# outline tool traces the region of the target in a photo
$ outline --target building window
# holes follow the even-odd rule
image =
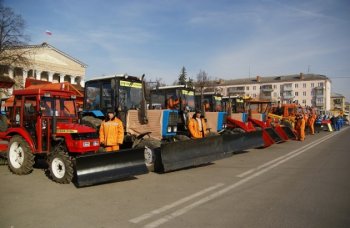
[[[305,99],[301,102],[304,104],[306,104],[306,100]]]
[[[296,88],[298,88],[298,84],[296,82],[295,87]]]
[[[314,88],[314,83],[311,83],[311,88]]]
[[[323,82],[319,82],[318,85],[319,87],[323,87]]]
[[[304,90],[303,95],[304,96],[306,96],[306,92]]]
[[[249,90],[249,86],[248,87],[247,85],[246,90]]]
[[[273,88],[276,89],[277,89],[277,85],[273,85]]]
[[[311,94],[312,97],[314,95],[314,91],[312,89]]]
[[[306,83],[303,83],[303,88],[306,88]]]
[[[256,86],[253,86],[253,90],[256,90]]]
[[[298,96],[298,92],[295,92],[295,96]]]
[[[275,91],[273,94],[274,97],[277,97],[277,93]]]

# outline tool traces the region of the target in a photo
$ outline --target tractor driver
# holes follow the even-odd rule
[[[207,128],[206,123],[203,117],[201,116],[201,112],[198,110],[196,110],[196,111],[190,119],[188,124],[188,128],[190,133],[190,136],[193,138],[201,138],[205,137],[207,132]]]
[[[123,143],[124,137],[124,129],[122,121],[116,117],[116,114],[114,110],[108,110],[107,113],[105,120],[102,121],[101,126],[99,132],[100,142],[102,147],[104,147],[105,151],[110,152],[119,150],[119,145]]]

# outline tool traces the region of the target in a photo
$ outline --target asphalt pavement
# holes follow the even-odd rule
[[[23,176],[18,176],[11,173],[6,166],[0,166],[0,228],[81,227],[185,227],[345,227],[350,227],[350,155],[348,146],[350,141],[350,127],[345,127],[339,132],[324,132],[311,136],[306,136],[305,142],[291,141],[274,145],[264,149],[253,149],[216,162],[208,165],[162,174],[150,173],[122,181],[82,188],[76,188],[73,184],[61,185],[50,181],[42,169],[35,169],[33,173]]]

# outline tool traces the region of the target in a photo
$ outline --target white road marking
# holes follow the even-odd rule
[[[163,217],[148,224],[143,227],[148,228],[155,228],[171,220],[188,212],[193,209],[226,193],[231,190],[236,188],[245,183],[261,175],[278,166],[299,155],[307,151],[311,148],[316,146],[321,143],[338,134],[338,132],[322,138],[322,139],[317,141],[317,143],[310,143],[303,149],[265,168],[245,178],[240,180],[237,182],[207,196],[189,205]]]
[[[168,210],[172,208],[182,204],[192,199],[200,196],[206,193],[216,189],[225,185],[223,183],[219,183],[215,185],[202,190],[187,197],[181,199],[171,204],[166,205],[158,209],[154,210],[149,213],[147,213],[138,217],[134,218],[130,220],[129,221],[133,223],[138,223],[155,215],[159,214]]]
[[[309,146],[317,143],[332,135],[327,135],[322,138],[315,141],[306,145],[291,152],[287,154],[270,161],[266,163],[255,168],[249,170],[238,175],[236,176],[241,178],[246,176],[252,173],[268,166],[276,162],[294,154],[305,148],[309,147]]]

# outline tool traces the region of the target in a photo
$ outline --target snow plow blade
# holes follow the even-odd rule
[[[261,146],[264,144],[262,138],[262,131],[258,132],[254,132],[238,134],[226,134],[208,137],[200,139],[165,143],[161,145],[161,150],[156,154],[155,171],[158,172],[167,172],[200,165],[210,163],[217,160],[232,156],[232,153]]]
[[[297,138],[295,133],[290,127],[282,125],[281,127],[283,130],[287,135],[289,139],[291,139],[295,140]]]
[[[289,139],[295,140],[296,138],[296,136],[294,132],[290,127],[283,125],[276,125],[274,129],[275,129],[276,132],[280,135],[282,139],[287,140],[291,140]]]
[[[76,158],[76,178],[75,183],[77,187],[81,187],[114,181],[123,179],[137,175],[148,173],[148,170],[145,164],[144,149],[140,148],[141,149],[132,149],[122,150],[115,152],[110,152],[93,154],[80,156]]]
[[[263,131],[259,130],[257,131],[247,132],[243,133],[233,134],[224,134],[223,137],[223,149],[226,153],[230,152],[233,153],[250,149],[255,148],[259,148],[264,146],[263,133]]]
[[[262,130],[266,131],[271,138],[274,142],[275,143],[280,143],[285,141],[273,128],[269,127],[265,128]]]

